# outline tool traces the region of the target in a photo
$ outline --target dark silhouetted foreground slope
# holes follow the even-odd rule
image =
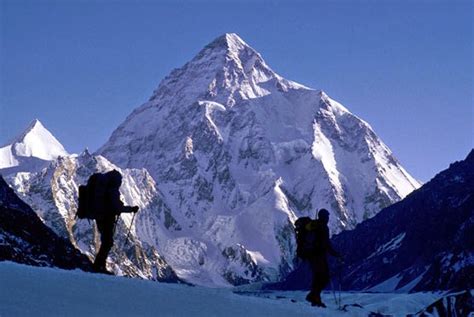
[[[51,266],[69,269],[79,268],[88,271],[91,264],[88,258],[82,254],[69,242],[59,237],[39,219],[35,212],[15,194],[13,190],[9,187],[0,175],[0,261],[11,261],[38,266]]]

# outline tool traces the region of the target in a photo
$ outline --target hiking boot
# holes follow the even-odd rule
[[[312,292],[311,292],[306,296],[306,300],[311,303],[312,306],[320,307],[324,308],[328,307],[322,302],[320,295]]]
[[[305,298],[307,302],[313,303],[318,301],[318,297],[315,293],[311,292],[307,294],[306,298]],[[320,297],[319,300],[320,302]]]
[[[317,302],[319,301],[314,301],[316,302],[312,302],[312,306],[320,307],[322,308],[326,308],[327,306],[321,301]]]

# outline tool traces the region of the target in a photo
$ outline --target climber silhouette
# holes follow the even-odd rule
[[[101,244],[93,265],[93,270],[96,272],[108,274],[114,274],[106,270],[106,259],[113,245],[113,236],[116,222],[121,213],[137,213],[139,208],[137,205],[133,207],[124,205],[120,198],[120,194],[119,189],[122,182],[122,175],[116,170],[114,170],[102,175],[106,178],[106,188],[102,197],[103,201],[98,203],[102,206],[103,211],[95,217],[98,230],[101,236]]]
[[[312,277],[311,290],[306,297],[306,300],[312,303],[313,306],[326,307],[326,306],[321,299],[321,292],[326,286],[330,280],[330,272],[327,258],[327,254],[340,258],[341,258],[340,254],[334,250],[330,242],[329,235],[328,220],[329,222],[329,213],[325,208],[318,211],[318,219],[312,221],[306,225],[306,230],[313,233],[314,237],[314,245],[313,250],[308,259],[309,261],[312,273]]]

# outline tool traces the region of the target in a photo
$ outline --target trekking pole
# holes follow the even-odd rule
[[[113,230],[114,235],[115,233],[117,224],[120,217],[120,215],[117,215],[115,218],[115,219]]]
[[[335,289],[334,284],[332,278],[331,281],[331,287],[334,299],[336,305],[338,305],[338,309],[340,307],[338,303],[338,301],[336,297]]]
[[[342,269],[343,261],[341,260],[339,260],[338,278],[339,286],[339,309],[342,309],[342,301],[341,296],[342,290]]]
[[[132,217],[132,218],[129,228],[127,235],[125,239],[124,246],[123,244],[122,250],[127,245],[129,236],[130,234],[134,219],[135,219],[136,213],[134,213]]]

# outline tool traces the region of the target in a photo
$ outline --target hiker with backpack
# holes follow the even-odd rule
[[[304,260],[309,262],[312,273],[312,277],[311,290],[306,297],[307,301],[311,302],[312,306],[322,307],[326,307],[321,298],[321,293],[330,280],[330,276],[329,267],[327,259],[327,254],[340,258],[340,254],[334,250],[330,243],[329,234],[329,229],[327,225],[329,220],[329,213],[325,208],[318,211],[318,219],[314,220],[308,217],[299,218],[295,223],[295,227],[297,238],[297,256]]]
[[[106,270],[106,259],[113,245],[113,236],[116,223],[121,213],[138,213],[139,206],[125,206],[120,197],[120,193],[119,189],[122,182],[122,175],[117,170],[113,170],[104,174],[98,173],[93,174],[89,179],[86,186],[79,186],[79,205],[77,215],[80,219],[95,219],[101,238],[101,244],[93,265],[93,270],[99,273],[114,274]]]

